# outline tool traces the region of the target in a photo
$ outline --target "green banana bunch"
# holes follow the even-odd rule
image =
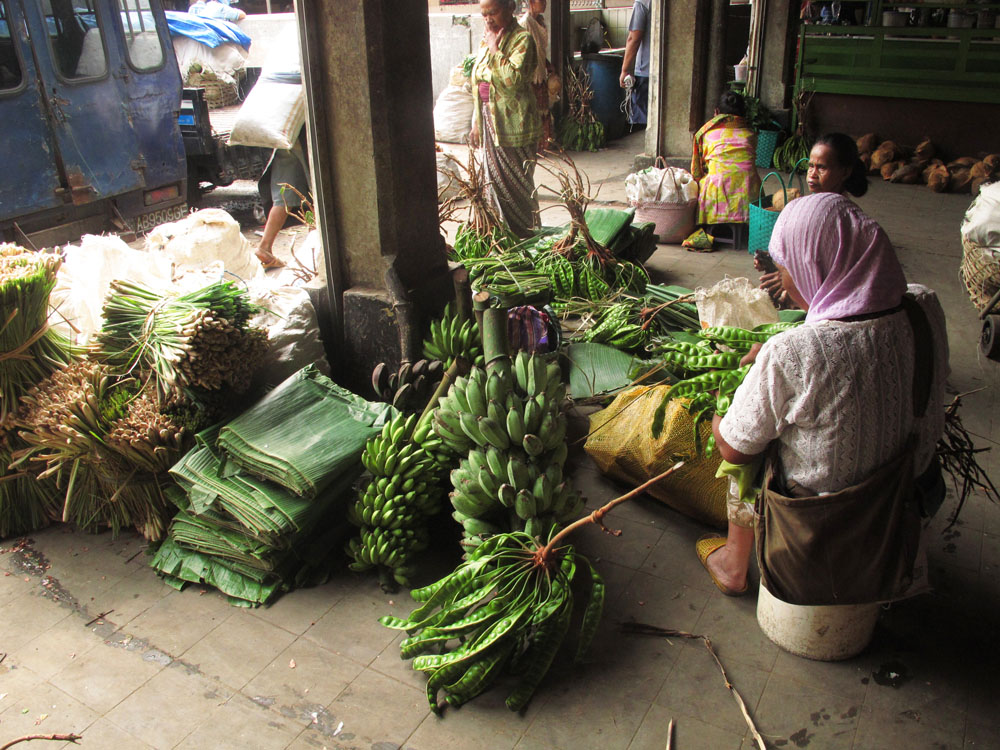
[[[372,387],[378,399],[406,412],[420,411],[425,407],[430,397],[440,382],[444,371],[443,364],[440,360],[421,359],[413,363],[406,362],[401,365],[396,372],[391,372],[386,362],[380,363],[374,368],[372,375]]]
[[[407,631],[408,635],[399,645],[402,658],[413,658],[412,668],[427,673],[426,695],[432,711],[439,713],[445,705],[459,706],[488,689],[504,671],[517,674],[517,681],[505,704],[514,712],[524,708],[547,673],[573,619],[575,604],[573,588],[579,589],[580,573],[589,579],[589,594],[584,608],[576,652],[578,662],[586,652],[598,626],[604,605],[605,583],[595,568],[570,545],[556,548],[550,556],[541,549],[538,540],[520,532],[497,534],[478,546],[451,574],[431,585],[410,593],[420,604],[406,619],[388,616],[379,619],[388,628]],[[440,691],[445,692],[442,702],[437,698]]]
[[[424,341],[423,352],[425,358],[443,362],[443,369],[447,369],[460,356],[476,366],[483,366],[483,357],[481,335],[475,319],[461,321],[448,304],[445,308],[442,318],[432,322],[430,326],[430,337]]]
[[[369,440],[362,454],[362,461],[370,476],[353,505],[348,508],[348,520],[360,529],[359,535],[348,540],[346,552],[353,560],[350,565],[351,570],[362,571],[377,568],[384,587],[390,587],[393,583],[408,587],[415,569],[414,560],[416,554],[427,547],[429,538],[427,518],[440,512],[444,493],[440,486],[438,463],[423,446],[432,447],[430,422],[418,424],[418,416],[400,413],[387,423],[380,434]]]
[[[530,536],[545,538],[562,522],[579,514],[584,502],[563,477],[562,469],[568,451],[565,439],[567,421],[560,408],[566,394],[559,367],[540,356],[520,352],[512,361],[509,371],[498,368],[488,373],[475,367],[467,377],[458,377],[446,396],[440,400],[433,418],[433,429],[445,448],[461,460],[451,472],[453,517],[464,529],[466,548],[474,547],[486,537],[512,529],[524,529]]]

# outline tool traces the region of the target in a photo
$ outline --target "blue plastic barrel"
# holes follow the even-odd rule
[[[627,127],[627,119],[621,107],[626,94],[619,84],[620,75],[624,56],[616,54],[586,53],[582,55],[581,64],[590,77],[590,84],[595,94],[591,104],[595,115],[604,126],[607,140],[617,139],[625,134]]]

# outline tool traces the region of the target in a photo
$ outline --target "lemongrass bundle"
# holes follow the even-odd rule
[[[246,327],[247,319],[260,308],[249,302],[244,291],[231,282],[217,282],[195,292],[178,296],[164,295],[132,282],[118,280],[113,283],[103,310],[105,324],[97,339],[102,358],[119,366],[153,374],[161,396],[181,391],[197,400],[197,390],[216,391],[226,388],[242,393],[249,388],[253,371],[266,351],[266,331]]]
[[[56,275],[62,259],[57,255],[31,251],[14,244],[0,242],[0,429],[10,427],[18,407],[18,400],[31,387],[73,359],[73,347],[69,341],[48,326],[49,296],[56,283]]]
[[[48,525],[51,520],[58,517],[60,507],[54,483],[49,480],[39,480],[32,474],[22,469],[13,469],[9,468],[13,460],[12,453],[14,449],[16,438],[12,433],[0,434],[0,539],[26,534]]]
[[[108,527],[115,533],[132,525],[151,541],[162,538],[172,508],[163,496],[162,485],[168,481],[165,472],[171,460],[183,452],[186,430],[158,413],[137,397],[133,380],[113,378],[109,366],[83,359],[51,375],[23,397],[18,419],[23,446],[13,452],[13,468],[36,473],[40,480],[52,479],[63,495],[61,519],[91,533]]]

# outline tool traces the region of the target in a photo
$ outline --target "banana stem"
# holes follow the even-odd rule
[[[647,489],[674,473],[684,465],[685,461],[679,461],[674,466],[627,493],[610,501],[606,504],[589,515],[579,519],[561,530],[544,546],[535,553],[537,563],[541,565],[547,565],[552,558],[554,551],[562,540],[584,525],[595,524],[614,536],[619,536],[622,531],[607,529],[603,522],[603,517],[618,505],[641,494]]]
[[[468,371],[468,364],[461,358],[456,358],[452,364],[444,373],[441,380],[414,426],[414,433],[430,418],[439,401],[447,392],[450,386],[459,375]]]

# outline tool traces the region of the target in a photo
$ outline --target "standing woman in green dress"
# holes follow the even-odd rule
[[[479,157],[492,201],[512,233],[525,238],[538,225],[538,207],[533,178],[537,148],[542,134],[541,121],[531,83],[537,62],[535,44],[530,34],[515,20],[516,0],[481,0],[480,7],[485,23],[484,34],[472,73],[476,102],[470,145],[479,149]]]

